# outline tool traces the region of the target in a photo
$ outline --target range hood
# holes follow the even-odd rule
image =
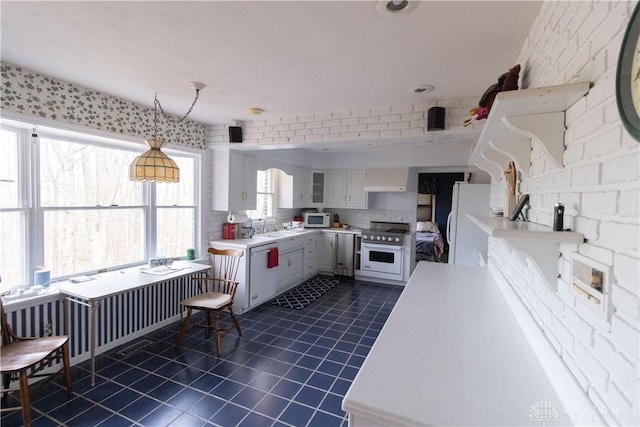
[[[371,168],[366,171],[364,190],[368,192],[405,192],[407,188],[409,169],[408,167],[404,168]]]

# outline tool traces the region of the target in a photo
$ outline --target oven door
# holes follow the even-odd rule
[[[361,275],[365,276],[402,281],[403,279],[403,246],[372,243],[363,242],[361,246]]]

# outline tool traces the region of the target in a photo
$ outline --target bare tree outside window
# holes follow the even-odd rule
[[[185,257],[187,248],[196,247],[198,161],[197,155],[172,151],[171,156],[180,166],[181,178],[180,183],[160,184],[131,182],[128,173],[130,164],[142,145],[68,132],[63,133],[51,128],[32,132],[33,126],[25,124],[16,129],[3,123],[0,132],[0,142],[3,154],[0,158],[0,228],[2,243],[0,247],[0,269],[2,289],[30,283],[36,264],[42,265],[51,270],[51,278],[57,278],[144,263],[148,257],[159,255],[170,257]],[[38,165],[35,171],[30,165]]]

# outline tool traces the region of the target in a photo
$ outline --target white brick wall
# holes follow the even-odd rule
[[[229,143],[228,126],[241,126],[243,130],[243,143],[253,145],[267,145],[292,142],[311,143],[322,141],[375,139],[382,139],[391,137],[427,135],[427,110],[437,104],[427,103],[407,106],[391,107],[386,108],[292,117],[278,119],[249,121],[241,123],[225,123],[209,126],[208,145],[223,145]],[[445,125],[447,130],[464,130],[463,123],[469,116],[468,109],[476,105],[478,100],[465,98],[441,101],[437,105],[446,108]],[[479,130],[484,122],[474,122],[466,130]]]
[[[522,87],[536,87],[590,80],[594,84],[588,95],[567,111],[563,169],[558,169],[547,163],[533,143],[531,177],[521,177],[520,190],[531,195],[530,220],[551,226],[554,200],[560,200],[566,207],[565,224],[584,234],[588,242],[581,245],[560,244],[562,255],[556,293],[552,284],[541,293],[539,275],[522,273],[528,269],[525,254],[516,255],[517,251],[506,242],[490,238],[489,263],[506,278],[521,298],[607,423],[614,425],[640,425],[639,407],[640,371],[640,263],[639,254],[640,232],[639,203],[640,171],[640,145],[629,136],[620,121],[615,98],[615,75],[620,44],[635,3],[598,1],[562,2],[545,2],[517,61],[524,65]],[[585,306],[570,291],[571,270],[570,261],[573,251],[611,267],[611,315],[607,322]],[[493,183],[492,206],[498,208],[503,191],[502,184]]]

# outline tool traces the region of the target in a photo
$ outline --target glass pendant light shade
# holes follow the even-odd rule
[[[163,141],[155,139],[149,139],[146,142],[150,149],[134,159],[130,166],[130,180],[142,182],[163,182],[168,183],[175,182],[179,182],[179,169],[176,163],[160,150],[165,144]]]

